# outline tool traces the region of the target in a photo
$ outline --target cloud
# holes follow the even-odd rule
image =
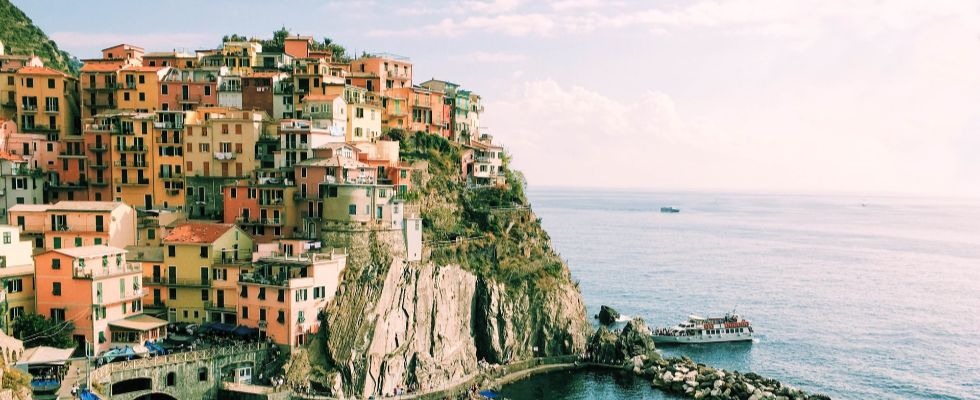
[[[550,35],[554,30],[556,26],[555,22],[546,15],[542,14],[503,14],[491,16],[476,16],[459,19],[446,18],[436,23],[417,28],[397,29],[378,29],[369,31],[367,36],[380,37],[402,36],[415,37],[455,37],[465,35],[473,32],[498,33],[510,36],[519,36],[536,35],[543,36]]]
[[[916,124],[946,118],[950,121],[932,125],[946,135],[956,135],[965,119],[973,119],[967,107],[949,111],[928,107],[921,115],[892,119],[879,116],[913,111],[921,106],[898,99],[868,104],[868,99],[855,95],[869,88],[805,86],[791,101],[777,98],[753,111],[746,109],[685,111],[669,94],[648,90],[633,100],[616,99],[578,85],[563,85],[549,79],[524,82],[520,90],[501,100],[489,102],[481,122],[514,154],[515,166],[525,172],[531,185],[581,186],[635,188],[816,192],[837,191],[871,193],[958,193],[965,185],[955,153],[939,135],[925,139]],[[825,117],[814,118],[815,111]]]
[[[151,33],[107,33],[71,32],[62,31],[53,33],[49,36],[62,48],[68,50],[80,58],[97,58],[101,56],[99,49],[122,43],[130,44],[142,47],[149,51],[179,49],[187,49],[191,50],[212,47],[219,43],[222,35],[211,33],[159,32]]]
[[[526,60],[527,56],[523,54],[504,52],[475,51],[461,56],[463,61],[475,63],[515,63]]]
[[[523,0],[492,0],[490,1],[464,1],[460,3],[466,11],[478,13],[491,14],[495,14],[509,12],[520,6],[523,2]]]

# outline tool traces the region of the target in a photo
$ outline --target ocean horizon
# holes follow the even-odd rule
[[[971,352],[980,347],[980,319],[975,312],[980,300],[980,205],[968,198],[941,198],[889,195],[884,196],[619,191],[531,187],[528,191],[532,206],[551,236],[555,249],[568,262],[573,278],[578,281],[591,318],[605,304],[628,316],[643,318],[650,327],[666,327],[682,321],[690,314],[720,315],[734,309],[752,321],[758,336],[754,343],[659,347],[663,356],[686,356],[708,365],[769,376],[801,389],[847,399],[980,399],[980,367]],[[595,372],[565,372],[531,378],[503,388],[508,398],[672,398],[635,378]],[[555,392],[541,392],[552,381],[569,382]],[[678,207],[681,213],[665,214],[659,211],[662,206]]]

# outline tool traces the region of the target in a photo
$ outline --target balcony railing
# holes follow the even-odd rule
[[[214,159],[219,160],[234,160],[236,157],[236,153],[230,152],[215,152],[214,155]]]
[[[236,310],[235,308],[226,303],[224,304],[217,304],[211,301],[204,301],[204,308],[208,310],[228,312],[235,312]]]
[[[289,278],[284,275],[267,275],[255,272],[250,273],[242,273],[239,277],[239,282],[276,286],[288,286]]]
[[[36,104],[22,104],[21,110],[26,113],[36,113],[38,108]]]
[[[146,152],[148,148],[144,145],[131,145],[127,146],[123,145],[118,145],[117,144],[116,149],[121,152]]]
[[[210,287],[211,283],[211,279],[191,279],[162,276],[154,276],[148,277],[144,276],[142,280],[144,285],[157,285],[162,286],[185,287]]]
[[[154,123],[154,127],[158,129],[183,129],[183,121],[178,122],[172,121],[159,121]]]
[[[145,161],[133,161],[125,162],[121,160],[117,160],[113,162],[115,166],[126,168],[147,168],[149,164]]]
[[[50,126],[46,126],[36,125],[34,126],[26,126],[22,128],[23,131],[28,132],[55,132],[60,131],[60,127],[56,125]]]
[[[21,176],[42,177],[44,174],[44,170],[36,168],[20,167],[11,169],[11,174],[15,176]]]
[[[73,270],[73,277],[78,278],[90,278],[114,275],[128,273],[137,273],[142,272],[142,268],[141,264],[128,262],[120,265],[115,265],[115,260],[109,260],[107,264],[103,265],[83,266],[76,266]]]
[[[166,138],[162,137],[156,137],[155,139],[155,143],[162,144],[182,144],[182,140],[178,138],[170,137]]]
[[[113,181],[118,185],[147,185],[151,182],[150,181],[145,179],[141,180],[133,181],[124,181],[120,178],[117,178]]]
[[[181,172],[169,172],[165,171],[159,173],[158,176],[163,179],[168,180],[179,180],[184,178],[184,174]]]
[[[90,182],[91,185],[97,187],[104,187],[108,185],[108,182],[105,180],[94,180]]]
[[[108,165],[107,165],[105,161],[100,161],[102,162],[97,161],[90,164],[90,167],[94,169],[106,169]]]
[[[98,132],[107,132],[114,133],[119,132],[118,126],[114,124],[85,124],[85,131]]]
[[[252,218],[236,217],[236,224],[243,225],[252,225],[275,226],[279,226],[283,225],[283,218]]]
[[[241,86],[237,85],[221,84],[218,89],[218,91],[223,92],[241,92],[242,90]]]
[[[97,152],[99,153],[104,152],[108,150],[108,145],[104,144],[88,144],[88,149],[93,152]]]

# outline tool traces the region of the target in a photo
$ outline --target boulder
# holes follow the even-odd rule
[[[611,325],[615,323],[620,316],[618,312],[612,308],[605,305],[602,305],[599,312],[596,317],[602,324],[607,325]]]
[[[644,322],[641,318],[635,318],[625,324],[619,335],[617,343],[617,349],[624,359],[631,358],[638,355],[645,355],[649,358],[657,359],[659,356],[655,351],[655,346],[651,336],[651,332]]]

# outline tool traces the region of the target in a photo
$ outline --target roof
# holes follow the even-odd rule
[[[18,204],[9,208],[8,211],[13,212],[40,212],[47,211],[53,205],[47,204]]]
[[[85,63],[80,70],[82,72],[113,72],[117,70],[122,68],[122,66],[116,63]]]
[[[49,207],[49,210],[56,211],[84,211],[101,212],[112,211],[125,205],[121,202],[97,201],[84,201],[62,200]]]
[[[283,72],[261,71],[263,72],[253,72],[252,74],[242,77],[242,79],[253,78],[270,78],[277,77],[284,74]]]
[[[231,229],[235,228],[235,224],[211,223],[183,223],[173,228],[163,241],[169,243],[194,243],[209,244],[214,242]]]
[[[311,101],[332,101],[338,97],[340,97],[340,94],[335,93],[333,94],[319,94],[309,95],[304,97],[304,102]]]
[[[74,348],[64,349],[60,349],[52,347],[42,346],[26,349],[16,364],[20,365],[43,364],[63,364],[70,359],[74,351]]]
[[[112,246],[102,245],[91,245],[93,246],[88,246],[65,248],[50,250],[52,252],[57,252],[75,258],[89,258],[107,255],[113,255],[126,252],[126,250]]]
[[[19,74],[39,75],[52,76],[67,76],[67,75],[59,71],[46,67],[42,67],[24,66],[26,67],[19,68],[16,72]]]
[[[327,159],[319,158],[308,159],[295,165],[304,166],[338,167],[342,167],[346,169],[357,168],[365,168],[370,166],[353,158],[335,156]]]
[[[164,326],[168,324],[167,321],[144,314],[140,314],[120,320],[109,322],[109,325],[113,327],[117,327],[131,330],[146,331]]]
[[[123,44],[119,44],[102,49],[102,51],[103,51],[120,47],[135,49],[144,50],[143,48],[138,46],[122,43]]]
[[[157,66],[128,66],[123,68],[124,71],[145,72],[157,72],[160,70],[169,67]]]
[[[144,59],[149,58],[174,57],[177,58],[197,58],[191,54],[173,51],[165,51],[163,52],[154,52],[144,53],[143,56]]]
[[[159,246],[127,246],[126,249],[128,253],[128,261],[135,261],[162,262],[164,259],[164,255],[163,248]]]

